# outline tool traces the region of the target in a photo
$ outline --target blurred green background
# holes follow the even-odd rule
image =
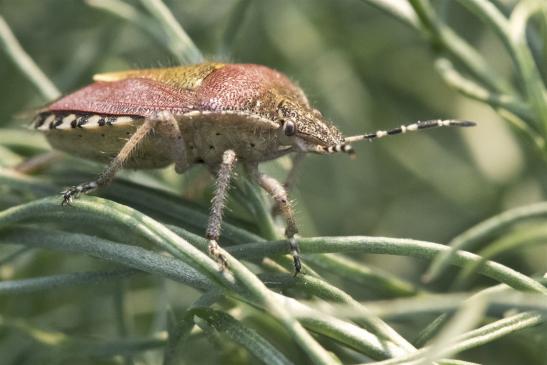
[[[478,127],[465,130],[438,130],[356,145],[358,159],[353,161],[342,155],[329,157],[311,156],[302,164],[294,196],[302,235],[380,235],[446,242],[464,229],[485,218],[511,207],[544,200],[546,175],[543,161],[527,142],[510,133],[507,126],[489,107],[461,96],[445,85],[434,70],[431,50],[420,35],[377,9],[359,1],[253,1],[241,12],[236,1],[194,1],[166,1],[166,3],[208,59],[232,62],[264,64],[284,72],[304,89],[312,102],[347,135],[383,129],[418,120],[452,118],[477,121]],[[89,83],[93,74],[104,71],[175,65],[177,61],[151,37],[130,24],[78,1],[5,1],[0,1],[0,11],[29,54],[62,91],[67,93]],[[3,126],[24,127],[29,120],[14,120],[14,114],[43,105],[45,101],[5,56],[0,55],[0,122]],[[456,3],[446,2],[449,23],[484,54],[493,69],[509,78],[512,71],[511,64],[496,37]],[[532,260],[547,253],[540,247],[526,262],[535,271],[547,270],[546,262]],[[405,275],[414,275],[416,262],[396,268],[409,270]],[[233,28],[234,16],[238,27]]]
[[[441,129],[354,145],[359,158],[351,160],[345,155],[309,156],[300,168],[293,195],[302,236],[372,235],[409,238],[445,243],[470,226],[509,208],[544,200],[547,183],[545,161],[527,140],[518,137],[490,107],[462,96],[448,87],[435,70],[432,50],[422,35],[364,1],[350,0],[249,1],[215,0],[166,1],[168,6],[207,59],[230,62],[263,64],[284,72],[304,89],[312,103],[347,135],[378,130],[426,119],[449,118],[477,121],[478,127],[466,129]],[[78,1],[42,0],[0,0],[0,12],[25,49],[64,94],[89,83],[94,73],[133,68],[177,65],[176,59],[152,37],[134,25]],[[4,54],[0,52],[0,138],[6,128],[25,128],[31,119],[15,118],[17,114],[44,105],[46,101]],[[453,1],[435,2],[452,28],[473,45],[487,59],[489,66],[505,79],[513,78],[513,67],[499,40],[470,13]],[[364,255],[356,258],[414,282],[418,282],[428,263],[403,257]],[[547,246],[537,245],[500,258],[501,262],[527,274],[547,272]],[[281,178],[285,175],[278,163],[270,163],[264,168]],[[515,364],[520,355],[513,347],[504,364]],[[354,285],[352,293],[357,299],[371,296]],[[431,288],[443,290],[449,281],[441,280]],[[44,306],[48,303],[25,302],[25,306]],[[477,350],[475,361],[488,355]],[[207,198],[198,198],[197,202],[207,207]],[[495,348],[503,354],[503,340]],[[545,76],[547,65],[539,64]],[[10,278],[9,272],[2,272],[2,278]],[[30,272],[43,273],[38,266]],[[129,171],[128,176],[142,176]]]

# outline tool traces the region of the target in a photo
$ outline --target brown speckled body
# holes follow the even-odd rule
[[[191,66],[168,68],[136,70],[95,75],[95,82],[54,102],[43,111],[35,126],[44,132],[54,148],[89,159],[106,162],[113,158],[123,146],[129,136],[147,119],[153,119],[161,112],[169,112],[177,121],[185,142],[188,162],[214,165],[220,163],[224,150],[233,149],[241,161],[265,161],[295,150],[296,145],[279,132],[283,120],[291,120],[296,124],[297,136],[301,139],[299,147],[309,144],[319,152],[321,148],[341,143],[343,138],[338,130],[325,121],[309,104],[303,92],[281,73],[261,65],[205,63]],[[173,162],[172,147],[169,142],[171,132],[160,123],[154,128],[155,132],[144,140],[137,153],[124,165],[131,168],[150,168],[163,167]],[[63,124],[62,117],[71,113],[92,119],[113,117],[111,124],[86,124],[74,127]],[[117,123],[115,117],[131,117],[132,123]],[[42,124],[52,113],[56,119],[48,125]]]
[[[249,178],[265,190],[275,202],[286,223],[285,233],[294,262],[295,273],[301,272],[301,264],[296,236],[298,231],[291,204],[287,193],[291,172],[285,185],[259,171],[258,164],[295,151],[295,162],[308,152],[323,154],[338,152],[353,153],[350,141],[369,140],[426,128],[455,125],[469,126],[473,123],[439,120],[422,122],[374,133],[343,138],[340,132],[311,107],[303,92],[282,74],[264,66],[248,64],[230,64],[206,63],[192,66],[118,72],[96,75],[94,83],[64,97],[53,103],[40,113],[34,122],[34,127],[44,133],[54,148],[82,157],[108,163],[103,172],[94,180],[70,187],[63,191],[63,204],[69,204],[81,194],[86,194],[108,185],[121,168],[158,168],[174,163],[176,172],[181,173],[196,163],[205,163],[216,176],[216,186],[206,231],[209,252],[224,269],[228,262],[218,243],[220,235],[224,205],[235,165],[241,161]]]

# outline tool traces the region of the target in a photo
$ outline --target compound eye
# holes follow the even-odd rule
[[[287,136],[294,136],[296,132],[296,127],[293,121],[287,120],[289,121],[284,121],[283,126],[282,126],[284,134]]]

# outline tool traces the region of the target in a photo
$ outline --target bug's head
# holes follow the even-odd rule
[[[341,132],[324,118],[318,110],[303,106],[296,102],[284,98],[278,105],[278,118],[280,138],[283,144],[292,145],[295,151],[308,152],[322,154],[327,154],[335,152],[345,152],[353,155],[353,150],[350,145],[345,142]]]

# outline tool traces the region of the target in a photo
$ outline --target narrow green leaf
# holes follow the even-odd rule
[[[219,332],[223,334],[235,342],[243,346],[251,353],[262,363],[270,365],[288,365],[293,363],[286,358],[281,352],[265,339],[252,329],[246,327],[227,313],[207,308],[194,308],[193,313],[206,321]]]
[[[61,332],[41,329],[23,320],[6,319],[0,316],[0,327],[9,328],[17,331],[22,335],[29,338],[43,346],[49,347],[59,352],[77,357],[85,356],[108,357],[118,355],[131,354],[163,347],[166,343],[165,336],[160,334],[152,338],[117,339],[99,340],[85,339],[67,335]]]
[[[451,249],[444,245],[423,241],[382,237],[349,236],[345,237],[324,237],[302,238],[298,240],[302,252],[306,254],[331,253],[363,253],[397,255],[413,257],[430,260],[440,253],[449,251]],[[547,289],[537,281],[504,265],[488,260],[480,269],[481,274],[520,290],[527,290],[547,294]],[[230,247],[229,251],[238,257],[245,258],[259,257],[284,254],[287,250],[283,241],[276,241],[266,244],[249,244]],[[463,266],[471,262],[476,262],[481,260],[480,256],[464,251],[457,251],[455,255],[450,259],[449,263],[458,266]]]
[[[3,17],[0,14],[0,45],[20,70],[34,85],[40,92],[46,100],[52,100],[58,98],[61,94],[54,84],[53,84],[24,50],[14,35]]]
[[[155,18],[160,26],[165,30],[168,36],[173,54],[183,63],[192,64],[200,63],[204,61],[202,54],[178,22],[167,6],[160,0],[141,0],[141,2]]]
[[[465,266],[460,272],[454,281],[453,286],[456,288],[463,288],[465,285],[477,271],[480,266],[486,261],[506,252],[527,247],[531,245],[544,244],[547,239],[547,229],[542,226],[537,227],[528,227],[506,235],[490,244],[477,253],[481,256],[481,261],[477,261]]]
[[[511,209],[490,218],[476,225],[460,234],[449,243],[450,249],[442,252],[434,259],[424,277],[424,281],[431,281],[438,277],[448,265],[458,250],[469,250],[476,244],[492,237],[502,231],[513,225],[523,221],[538,218],[543,218],[547,217],[547,202],[542,202]]]
[[[45,291],[61,287],[77,286],[93,284],[94,285],[103,282],[111,282],[114,280],[119,280],[137,274],[139,271],[131,269],[119,269],[121,270],[88,272],[80,272],[39,277],[30,279],[8,280],[0,282],[0,295],[11,295],[31,293],[39,291]]]

